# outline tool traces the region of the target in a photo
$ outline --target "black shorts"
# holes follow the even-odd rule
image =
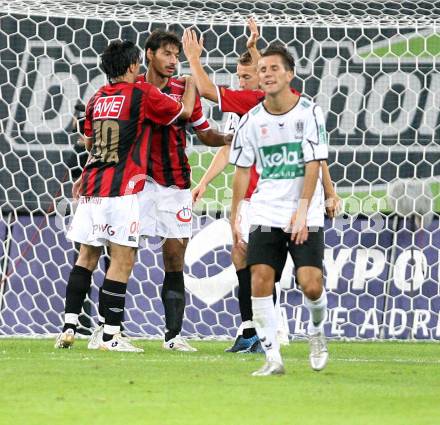
[[[279,228],[272,228],[265,226],[252,227],[249,234],[249,240],[247,252],[247,263],[249,266],[257,264],[263,264],[271,266],[276,272],[276,281],[280,280],[282,272],[286,262],[288,251],[293,259],[296,271],[303,266],[318,267],[322,272],[323,268],[324,248],[324,235],[322,227],[309,228],[308,239],[301,245],[296,245],[291,240],[291,233],[287,233]]]

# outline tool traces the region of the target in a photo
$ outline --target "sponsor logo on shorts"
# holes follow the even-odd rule
[[[112,226],[108,224],[97,224],[93,225],[93,234],[98,233],[106,233],[110,236],[113,236],[115,233]]]
[[[192,218],[192,209],[189,207],[184,207],[176,213],[176,216],[177,220],[183,223],[187,223],[191,222]]]
[[[88,197],[80,197],[80,201],[79,199],[80,204],[86,204],[91,203],[96,205],[100,205],[102,202],[102,198],[98,197],[92,197],[86,196]]]
[[[131,235],[136,234],[138,234],[140,230],[140,222],[138,221],[133,221],[130,225],[130,233]]]
[[[115,96],[102,97],[97,100],[94,106],[93,115],[93,119],[115,119],[119,118],[125,98],[125,96],[119,95]]]

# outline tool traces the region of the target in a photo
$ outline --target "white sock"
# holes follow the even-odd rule
[[[73,313],[66,313],[65,316],[65,324],[69,324],[77,326],[78,324],[78,316],[80,315]]]
[[[304,296],[305,304],[310,314],[310,317],[308,327],[308,335],[315,334],[322,331],[324,323],[326,318],[327,308],[327,297],[326,292],[324,287],[321,294],[321,295],[318,299],[313,301]]]
[[[252,301],[253,321],[256,330],[266,355],[266,359],[280,363],[282,362],[279,346],[276,336],[277,323],[274,304],[273,301],[273,295],[266,297],[251,297]]]
[[[104,333],[108,335],[115,335],[119,333],[120,331],[120,326],[115,326],[104,324]]]
[[[282,329],[283,325],[283,318],[281,310],[280,301],[281,293],[281,289],[280,282],[276,282],[275,284],[276,296],[275,310],[277,322],[277,329]]]

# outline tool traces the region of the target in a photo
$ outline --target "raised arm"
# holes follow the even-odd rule
[[[193,112],[194,107],[196,98],[196,92],[197,94],[196,87],[194,81],[191,77],[186,77],[185,86],[185,91],[182,98],[181,103],[182,101],[183,107],[181,114],[180,112],[179,118],[185,119],[185,120],[190,118]]]
[[[259,34],[258,27],[253,17],[250,17],[247,22],[251,34],[250,35],[247,42],[247,48],[252,58],[253,65],[257,65],[258,61],[259,60],[261,56],[259,51],[257,48],[257,42],[259,38]]]
[[[210,79],[208,75],[205,71],[201,63],[200,58],[203,48],[203,36],[201,36],[199,40],[194,30],[185,29],[183,35],[182,41],[184,53],[190,65],[191,73],[194,79],[198,91],[201,96],[218,103],[218,98],[216,86]]]

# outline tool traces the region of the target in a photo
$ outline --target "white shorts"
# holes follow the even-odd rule
[[[147,181],[142,191],[137,194],[139,198],[140,218],[140,235],[145,237],[148,236],[159,236],[165,238],[190,238],[192,234],[192,198],[190,189],[181,189],[174,187],[168,187],[160,185],[155,182]]]
[[[245,243],[248,243],[249,239],[250,223],[249,217],[250,209],[250,202],[247,200],[243,200],[240,204],[238,216],[239,224],[240,231],[242,239]]]
[[[137,195],[126,195],[128,196],[110,197],[80,197],[77,208],[68,230],[66,237],[71,240],[83,244],[97,246],[102,246],[106,245],[110,242],[124,246],[135,247],[139,247],[139,207]]]

